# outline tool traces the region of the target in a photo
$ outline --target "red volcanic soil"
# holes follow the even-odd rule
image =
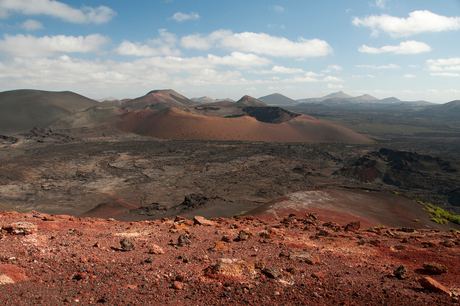
[[[250,116],[245,116],[233,118],[223,118],[198,115],[185,112],[175,108],[171,108],[156,112],[151,110],[146,110],[128,113],[122,116],[116,124],[117,129],[142,135],[166,139],[195,139],[218,140],[237,140],[279,142],[301,142],[324,141],[351,143],[367,143],[371,141],[367,138],[341,126],[323,122],[315,118],[305,115],[301,115],[290,120],[290,121],[277,124],[261,122]]]
[[[320,218],[340,223],[347,223],[355,220],[359,220],[363,226],[370,227],[381,225],[392,227],[413,227],[433,229],[447,230],[452,227],[460,229],[458,225],[454,224],[442,225],[431,221],[428,213],[423,210],[423,206],[408,198],[395,194],[366,192],[358,190],[325,189],[323,190],[310,190],[293,193],[276,199],[256,208],[246,214],[265,219],[270,218],[275,218],[288,217],[290,213],[293,213],[302,215],[306,213],[313,212],[317,213]]]
[[[85,305],[94,304],[117,305],[458,305],[460,292],[459,257],[459,235],[447,232],[406,228],[362,229],[357,222],[353,227],[318,219],[317,215],[297,213],[286,218],[259,219],[252,217],[207,220],[196,216],[193,221],[178,217],[174,220],[143,221],[127,223],[108,219],[53,216],[32,212],[23,214],[13,213],[0,213],[0,305]]]

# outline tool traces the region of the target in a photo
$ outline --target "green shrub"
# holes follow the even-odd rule
[[[415,222],[419,222],[419,220],[418,219],[414,219]]]
[[[458,230],[454,228],[450,228],[450,231],[455,234],[457,234]]]

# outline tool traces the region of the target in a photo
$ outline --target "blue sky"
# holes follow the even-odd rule
[[[138,97],[154,89],[171,88],[190,98],[205,96],[237,99],[246,94],[258,97],[278,92],[294,99],[317,97],[341,90],[355,96],[366,93],[381,98],[394,96],[402,100],[424,100],[441,103],[460,99],[460,0],[433,1],[429,0],[316,1],[298,0],[273,1],[249,0],[208,0],[200,1],[178,0],[140,0],[132,1],[110,0],[75,1],[31,0],[0,0],[0,90],[31,88],[56,91],[69,90],[97,99],[113,96],[121,99]]]

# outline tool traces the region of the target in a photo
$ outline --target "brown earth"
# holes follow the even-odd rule
[[[32,212],[26,214],[0,213],[0,304],[5,305],[83,305],[96,304],[121,305],[373,305],[458,305],[460,292],[459,259],[459,236],[451,233],[409,228],[360,228],[358,223],[347,226],[319,218],[314,214],[296,214],[286,218],[261,219],[252,217],[240,217],[232,219],[215,218],[210,221],[199,217],[194,220],[178,217],[171,220],[140,221],[131,223],[95,218],[78,218],[62,215],[49,215]],[[20,229],[27,229],[26,234],[20,234]]]
[[[298,116],[288,121],[277,124],[262,122],[253,117],[247,116],[232,118],[223,118],[193,114],[174,108],[170,108],[158,112],[150,110],[146,110],[124,114],[115,124],[117,130],[125,132],[132,132],[140,135],[168,139],[220,140],[268,141],[273,142],[304,142],[325,141],[349,143],[367,143],[371,141],[365,137],[345,128],[332,124],[323,122],[315,118],[305,115]]]

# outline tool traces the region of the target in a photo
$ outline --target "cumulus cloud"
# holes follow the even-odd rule
[[[159,38],[148,40],[146,44],[144,44],[137,42],[133,43],[126,40],[123,41],[115,50],[116,53],[121,55],[140,56],[140,57],[147,56],[167,55],[172,56],[177,56],[181,54],[180,50],[176,49],[175,46],[177,42],[177,39],[175,35],[166,31],[166,29],[159,29]]]
[[[296,43],[283,37],[277,37],[262,33],[245,32],[241,33],[233,33],[229,30],[217,30],[206,36],[201,34],[195,34],[186,36],[181,39],[182,46],[188,49],[194,48],[195,49],[205,50],[216,47],[237,51],[268,55],[282,57],[299,57],[297,58],[324,56],[333,53],[332,47],[325,41],[317,39],[307,40],[300,37]]]
[[[30,19],[21,24],[21,28],[27,31],[33,31],[37,30],[42,29],[44,28],[42,23],[41,22]]]
[[[196,20],[200,19],[200,15],[197,13],[193,12],[189,14],[183,13],[181,12],[177,12],[170,18],[178,22],[181,22],[189,20]]]
[[[427,10],[422,11],[416,11],[409,13],[409,18],[402,18],[391,16],[384,14],[380,16],[373,15],[368,17],[363,18],[355,17],[352,22],[355,26],[369,27],[373,30],[372,35],[377,36],[380,30],[394,37],[403,37],[426,32],[437,32],[460,29],[460,17],[447,17],[433,13]]]
[[[225,70],[221,71],[220,66],[236,66],[253,65],[257,62],[256,58],[246,55],[232,53],[231,55],[222,57],[215,56],[186,58],[170,56],[144,57],[129,61],[121,62],[96,60],[92,61],[74,58],[65,55],[53,58],[8,58],[0,64],[0,86],[7,87],[22,87],[26,88],[35,87],[56,90],[60,89],[73,90],[80,88],[95,89],[132,88],[150,88],[154,84],[159,87],[171,87],[221,85],[242,85],[275,83],[275,81],[265,80],[248,80],[243,78],[241,71],[233,70]]]
[[[194,34],[182,37],[181,42],[182,46],[188,49],[192,49],[207,50],[214,46],[216,42],[228,36],[234,34],[229,30],[225,30],[221,29],[213,32],[209,35],[205,36],[201,34]]]
[[[241,68],[257,66],[264,66],[270,64],[271,60],[252,54],[247,54],[239,52],[232,52],[231,55],[222,57],[217,56],[209,54],[207,57],[210,62],[215,65],[219,65],[236,66]]]
[[[302,73],[306,72],[302,69],[298,68],[289,68],[282,66],[274,65],[271,70],[255,71],[253,71],[253,73],[258,74],[289,74]]]
[[[375,6],[376,6],[381,9],[385,9],[386,4],[386,0],[376,0],[375,2]]]
[[[431,51],[431,47],[425,43],[421,42],[413,41],[402,42],[396,46],[384,46],[380,48],[376,48],[363,45],[359,48],[359,52],[363,53],[378,54],[382,53],[405,54],[416,54]]]
[[[432,60],[434,59],[427,60],[428,69],[431,71],[435,71],[439,72],[446,71],[460,71],[460,58],[451,58],[447,59],[442,59]],[[434,75],[443,75],[441,74],[431,74]]]
[[[417,76],[410,74],[405,74],[404,77],[407,78],[414,78]]]
[[[333,70],[337,71],[341,71],[343,68],[341,66],[337,65],[329,65],[328,64],[327,69],[321,71],[324,73],[328,73],[332,71]]]
[[[79,10],[61,2],[53,0],[0,0],[0,17],[7,18],[12,13],[16,13],[26,15],[45,15],[61,19],[68,22],[75,23],[92,23],[99,24],[106,23],[113,19],[117,14],[115,11],[105,6],[100,6],[96,8],[86,6],[82,6]]]
[[[4,40],[0,40],[0,54],[5,56],[26,57],[41,57],[54,56],[67,53],[72,53],[76,52],[85,53],[99,51],[101,46],[107,43],[109,39],[99,34],[94,34],[86,36],[77,36],[79,37],[62,35],[52,36],[37,37],[30,35],[21,35],[11,36],[5,33]]]
[[[381,66],[373,65],[356,65],[356,67],[361,68],[381,69],[398,69],[402,68],[398,65],[394,64],[391,64],[387,65],[379,65]]]
[[[300,37],[296,43],[283,37],[275,37],[264,33],[242,32],[229,35],[220,40],[220,46],[223,48],[243,51],[281,57],[310,57],[325,56],[332,53],[333,49],[325,40],[315,39],[308,40]]]
[[[459,77],[460,75],[460,73],[444,72],[441,72],[437,73],[430,73],[430,75],[435,76],[440,76],[455,77]]]
[[[282,82],[295,83],[300,83],[307,82],[305,83],[320,82],[328,82],[337,83],[344,82],[344,80],[340,78],[332,76],[327,76],[323,77],[324,75],[322,74],[318,74],[314,72],[310,71],[307,71],[303,76],[301,75],[297,75],[292,78],[282,80]],[[322,77],[324,78],[319,78]]]
[[[332,89],[343,89],[344,87],[343,85],[339,84],[329,84],[328,83],[327,88]]]

